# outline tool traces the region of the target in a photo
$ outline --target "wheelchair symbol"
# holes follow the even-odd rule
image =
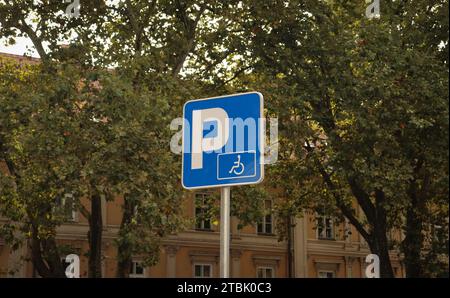
[[[239,155],[237,156],[238,158],[236,162],[235,161],[233,167],[230,169],[229,174],[233,173],[238,176],[242,174],[244,171],[244,164],[240,162],[240,160],[241,156]],[[239,172],[238,169],[241,168],[241,169]]]

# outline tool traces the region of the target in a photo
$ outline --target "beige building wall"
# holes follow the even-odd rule
[[[317,225],[314,214],[306,212],[296,219],[293,240],[294,253],[293,257],[294,277],[317,277],[324,272],[331,272],[334,277],[364,277],[365,264],[364,260],[369,251],[367,246],[352,226],[344,222],[334,224],[334,239],[318,239]],[[163,240],[161,248],[159,262],[155,265],[145,269],[145,277],[193,277],[195,264],[204,264],[211,265],[212,277],[219,277],[219,225],[212,225],[211,231],[196,231],[193,219],[191,228],[176,235],[171,235]],[[272,268],[275,277],[288,277],[288,250],[286,242],[279,242],[276,235],[258,235],[255,226],[247,226],[240,230],[237,229],[238,219],[232,218],[232,229],[230,272],[232,277],[257,277],[257,268]],[[104,202],[103,215],[104,220],[103,263],[103,277],[116,277],[117,252],[114,240],[120,225],[122,198],[118,197],[112,202]],[[88,221],[79,213],[76,222],[68,223],[58,228],[58,240],[60,244],[73,246],[73,252],[80,255],[81,262],[80,273],[81,277],[87,277],[88,267],[85,255],[88,250],[87,234],[88,230]],[[8,270],[29,253],[26,247],[12,254],[7,245],[0,242],[0,277],[8,277]],[[194,218],[195,207],[193,195],[184,200],[183,205],[187,218]],[[32,277],[33,273],[31,262],[22,262],[15,276]],[[394,269],[398,277],[404,276],[404,270],[397,256],[392,254]],[[352,231],[346,238],[345,231]],[[84,204],[89,207],[88,201],[84,200]],[[137,262],[140,256],[136,256]]]
[[[295,277],[316,277],[329,271],[335,277],[364,277],[365,257],[369,252],[367,245],[352,225],[345,222],[333,223],[333,239],[319,239],[315,213],[305,212],[296,219],[292,242],[293,248],[293,269]],[[144,277],[193,277],[195,264],[211,265],[212,277],[219,277],[219,233],[220,223],[211,223],[211,231],[200,231],[195,229],[195,206],[194,199],[195,193],[191,192],[182,203],[185,217],[191,219],[190,228],[183,232],[166,237],[162,242],[159,261],[156,265],[145,269]],[[257,268],[272,268],[275,277],[288,277],[288,247],[285,241],[280,242],[275,234],[257,234],[256,225],[246,226],[238,230],[239,219],[231,218],[232,227],[230,271],[232,277],[257,277]],[[116,277],[117,251],[114,241],[121,223],[123,198],[118,196],[114,201],[109,202],[103,201],[102,217],[104,222],[103,241],[103,277]],[[89,228],[87,219],[78,212],[74,222],[68,222],[57,229],[57,238],[60,244],[71,246],[80,257],[80,277],[87,277],[88,272],[87,259],[85,255],[88,251],[87,233]],[[18,277],[34,277],[31,262],[24,261],[29,255],[28,247],[24,246],[15,252],[11,252],[7,245],[0,238],[0,277],[14,276]],[[404,276],[404,269],[397,256],[393,251],[392,256],[395,273],[398,277]],[[397,232],[391,234],[392,239],[401,239],[401,233]],[[89,211],[90,207],[89,200],[82,198],[82,202]],[[0,164],[4,172],[4,165]],[[135,261],[139,261],[138,255]],[[14,275],[8,273],[14,271]]]

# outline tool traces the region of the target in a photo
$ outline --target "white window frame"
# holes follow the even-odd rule
[[[269,199],[268,199],[264,201],[264,216],[263,216],[261,221],[257,223],[256,231],[257,235],[273,235],[274,233],[274,216],[272,211],[273,205],[273,200]],[[270,231],[269,233],[266,229],[266,224],[267,224],[266,220],[266,216],[270,216],[271,220],[270,225]],[[270,202],[270,213],[266,214],[267,210],[266,205],[265,207],[266,202]],[[262,231],[259,231],[259,225],[261,225],[262,229]]]
[[[130,273],[129,276],[131,278],[145,278],[146,276],[146,268],[142,265],[142,261],[138,260],[132,260],[131,269],[132,272],[136,272],[136,266],[139,262],[140,263],[142,268],[143,268],[143,273],[141,274],[134,273]]]
[[[60,210],[57,212],[62,212],[62,213],[65,217],[66,213],[66,203],[69,198],[72,200],[72,206],[70,214],[70,216],[68,216],[65,219],[66,222],[77,222],[78,220],[78,213],[75,207],[75,202],[73,199],[73,194],[69,193],[65,193],[63,197],[60,198],[60,205],[59,203],[56,210]]]
[[[441,225],[439,225],[433,224],[431,228],[432,240],[432,242],[439,241],[439,239],[437,235],[438,231],[443,229],[445,228]]]
[[[275,268],[271,266],[257,266],[256,271],[256,277],[259,278],[275,278]],[[267,269],[270,269],[272,273],[270,274],[272,275],[271,277],[267,277],[266,272]],[[262,270],[263,276],[261,277],[259,277],[259,271]]]
[[[66,194],[65,197],[73,199],[72,200],[71,217],[67,220],[74,222],[78,221],[76,208],[75,207],[75,202],[73,196],[73,194]],[[64,202],[65,204],[65,201]]]
[[[213,264],[209,263],[200,263],[196,262],[195,264],[194,262],[192,269],[193,267],[193,277],[196,278],[212,278],[213,276]],[[203,266],[209,266],[210,268],[210,276],[204,276],[204,268]],[[203,276],[196,276],[196,271],[195,273],[196,266],[202,266],[201,269],[201,275]]]
[[[336,272],[331,270],[319,270],[317,273],[317,277],[320,278],[336,278]],[[332,277],[325,276],[321,276],[321,274],[323,274],[328,275],[326,274],[331,273],[332,275]]]
[[[208,231],[212,230],[212,224],[211,219],[200,219],[200,222],[198,222],[197,209],[198,208],[202,209],[204,211],[202,212],[208,211],[207,208],[203,207],[205,204],[205,199],[211,194],[204,192],[198,192],[194,194],[194,213],[195,227],[194,225],[195,230],[204,231]],[[202,207],[198,207],[197,202],[198,199],[201,199],[197,196],[202,196]],[[205,222],[209,221],[209,228],[205,228]]]
[[[335,240],[336,236],[335,235],[335,225],[334,221],[332,217],[318,214],[316,214],[316,226],[317,224],[316,233],[316,238],[320,240]],[[326,225],[326,221],[328,218],[330,223],[331,237],[326,237],[328,227]],[[322,233],[319,232],[319,220],[322,220],[322,224],[323,228],[322,229]]]

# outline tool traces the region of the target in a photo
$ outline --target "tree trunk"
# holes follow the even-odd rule
[[[122,238],[119,243],[118,248],[117,276],[119,278],[128,278],[130,271],[132,263],[132,244],[128,241]],[[123,215],[119,232],[119,238],[123,232],[124,234],[128,233],[128,227],[131,221],[134,211],[134,204],[125,196],[124,198]]]
[[[408,210],[406,219],[405,238],[402,244],[404,255],[404,260],[406,272],[406,276],[409,278],[413,278],[422,277],[423,271],[421,260],[421,252],[423,240],[423,236],[422,232],[423,226],[423,220],[419,213],[421,209],[418,209],[417,200],[412,199],[412,206]]]
[[[41,240],[38,236],[38,230],[33,224],[32,229],[32,238],[30,242],[31,253],[32,257],[32,262],[34,270],[43,278],[64,278],[65,276],[64,270],[60,259],[59,254],[56,248],[56,243],[54,239]],[[44,257],[44,250],[48,257]],[[44,247],[41,246],[43,243],[44,240]]]
[[[131,269],[132,261],[131,257],[127,257],[124,259],[118,260],[118,264],[117,275],[118,278],[128,278]],[[120,250],[120,245],[119,248]]]
[[[91,214],[89,223],[90,227],[90,231],[88,233],[89,245],[90,247],[88,264],[89,270],[88,276],[91,278],[101,278],[102,276],[101,266],[102,260],[101,261],[102,256],[101,252],[103,223],[102,222],[102,214],[101,210],[102,204],[100,195],[96,194],[91,197]]]
[[[380,261],[380,277],[387,278],[393,278],[394,276],[391,261],[389,255],[389,249],[387,235],[388,230],[387,221],[387,215],[383,204],[387,201],[383,191],[379,189],[375,189],[375,204],[372,203],[368,194],[358,183],[356,177],[348,177],[348,182],[354,197],[363,211],[371,230],[370,234],[365,228],[363,224],[357,219],[351,209],[349,209],[342,198],[334,193],[337,202],[337,206],[345,217],[350,221],[369,245],[371,252],[379,257]],[[336,189],[329,175],[324,169],[322,165],[318,162],[318,166],[325,183],[332,191]],[[312,151],[310,145],[308,151]],[[328,131],[333,131],[330,127]]]
[[[61,278],[65,278],[66,277],[64,268],[57,247],[56,240],[52,237],[48,239],[46,239],[42,242],[43,244],[43,249],[45,253],[46,257],[46,261],[48,264],[53,277]]]
[[[383,192],[379,190],[376,190],[375,211],[375,220],[371,223],[373,227],[372,234],[371,232],[372,238],[371,244],[369,243],[372,253],[377,254],[379,258],[380,262],[380,278],[395,278],[389,254],[389,245],[387,235],[388,231],[387,222],[387,216],[383,204],[385,201],[385,196]]]
[[[294,275],[294,266],[293,261],[294,263],[293,250],[293,237],[292,220],[291,216],[288,216],[287,221],[287,236],[288,256],[288,277],[293,279]]]
[[[51,277],[51,273],[49,269],[43,260],[40,250],[40,241],[33,234],[33,238],[30,243],[32,259],[33,266],[39,275],[40,276],[44,278],[48,278]]]
[[[380,262],[380,278],[395,278],[393,271],[389,254],[388,243],[386,235],[382,230],[379,231],[374,231],[374,235],[371,242],[369,242],[369,246],[372,254],[376,254],[379,258]]]

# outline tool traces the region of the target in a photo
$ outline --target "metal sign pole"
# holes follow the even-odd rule
[[[221,187],[221,213],[220,217],[221,221],[220,226],[220,278],[229,278],[229,272],[230,250],[230,187]]]

